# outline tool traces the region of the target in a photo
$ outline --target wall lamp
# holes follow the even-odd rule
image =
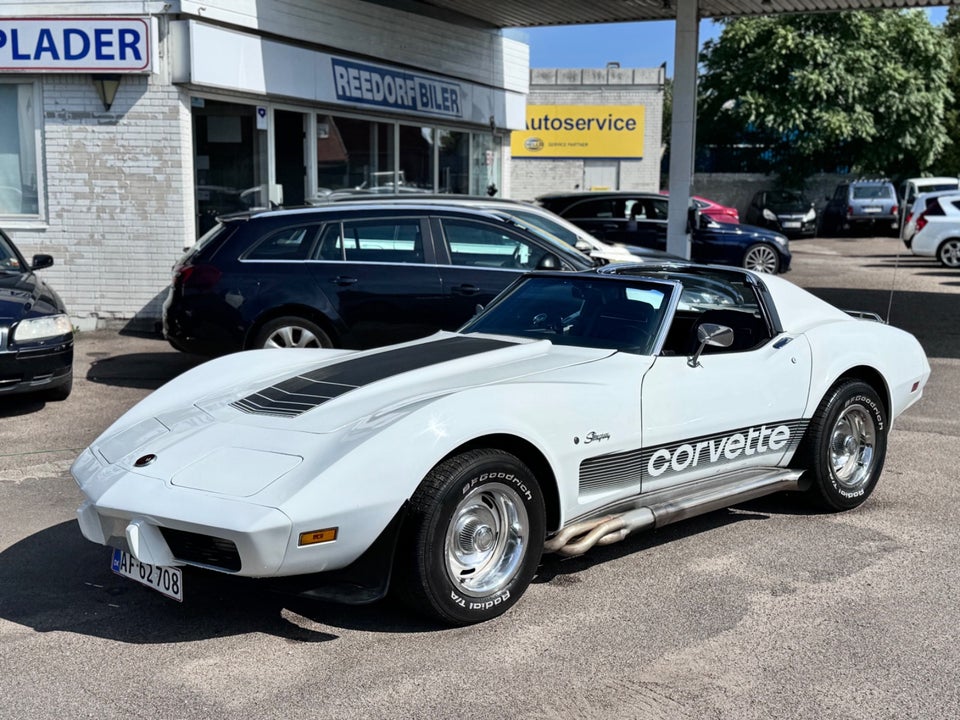
[[[105,111],[109,111],[114,101],[121,79],[121,75],[113,73],[92,74],[91,76],[94,86],[100,99],[103,104]]]

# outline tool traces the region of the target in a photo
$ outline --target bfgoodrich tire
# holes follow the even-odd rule
[[[809,493],[814,504],[827,511],[840,511],[854,508],[863,503],[874,490],[884,465],[888,424],[886,411],[880,398],[872,387],[861,381],[847,380],[838,383],[827,393],[811,421],[798,455],[797,467],[806,468],[812,483]]]
[[[533,578],[541,557],[545,532],[545,511],[542,493],[531,471],[516,456],[494,449],[480,449],[466,452],[442,462],[429,473],[412,497],[398,553],[395,591],[406,604],[416,611],[450,625],[464,625],[485,621],[500,615],[517,602]]]

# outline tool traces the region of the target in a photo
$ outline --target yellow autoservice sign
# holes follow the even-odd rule
[[[513,131],[511,138],[512,157],[643,158],[644,120],[644,106],[626,105],[527,105],[526,131]]]

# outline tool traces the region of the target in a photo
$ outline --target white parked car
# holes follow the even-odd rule
[[[901,229],[901,238],[906,238],[905,229],[912,213],[914,217],[919,213],[913,212],[913,206],[920,194],[942,191],[953,191],[960,192],[960,178],[947,176],[939,177],[909,178],[902,183],[899,194],[901,201],[900,205],[901,219],[900,225]]]
[[[916,220],[916,231],[912,238],[903,240],[914,255],[936,258],[943,266],[951,268],[960,268],[960,194],[935,197],[918,216]]]
[[[76,459],[71,471],[85,498],[77,513],[83,536],[110,548],[112,570],[180,600],[188,596],[182,566],[271,580],[285,589],[341,601],[368,602],[384,596],[390,586],[413,608],[445,623],[462,625],[494,618],[516,603],[533,579],[544,551],[574,556],[628,535],[775,492],[795,490],[831,512],[863,504],[878,483],[893,421],[921,397],[930,366],[914,336],[886,324],[840,311],[781,278],[728,267],[633,264],[580,273],[537,272],[523,276],[461,330],[375,350],[257,350],[231,354],[190,370],[147,397],[103,433]]]
[[[960,192],[956,189],[942,190],[921,193],[916,196],[913,202],[907,211],[901,230],[901,238],[908,247],[917,230],[917,220],[922,213],[933,205],[936,198],[951,195],[958,195]]]

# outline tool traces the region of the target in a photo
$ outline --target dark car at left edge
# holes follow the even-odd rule
[[[65,306],[58,294],[34,272],[53,265],[53,258],[46,254],[36,254],[29,263],[7,235],[0,229],[0,398],[28,393],[40,395],[45,399],[64,400],[72,391],[73,341],[73,328]]]
[[[440,330],[456,330],[524,272],[532,270],[588,270],[600,262],[505,215],[469,208],[414,203],[346,203],[323,207],[254,212],[224,217],[174,265],[173,280],[164,306],[163,333],[172,346],[182,351],[214,356],[246,349],[281,347],[327,347],[361,349],[415,339]]]

